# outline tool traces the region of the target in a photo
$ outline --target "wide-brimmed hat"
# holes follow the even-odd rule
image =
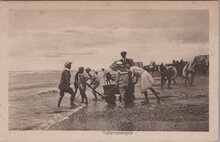
[[[72,62],[67,62],[63,65],[68,66],[72,64]]]

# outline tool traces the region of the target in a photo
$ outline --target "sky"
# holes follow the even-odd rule
[[[189,60],[198,55],[208,55],[209,51],[209,15],[208,10],[101,10],[11,10],[9,18],[9,44],[8,55],[10,63],[9,70],[59,70],[63,69],[64,63],[71,60],[74,70],[81,66],[88,67],[97,70],[103,68],[107,68],[116,60],[120,60],[120,51],[127,51],[127,56],[136,62],[140,61],[147,65],[153,60],[159,64],[162,62],[167,63],[171,63],[173,59],[180,60],[180,59]]]

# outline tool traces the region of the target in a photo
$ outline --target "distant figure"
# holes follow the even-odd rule
[[[183,69],[183,73],[182,71],[183,75],[183,76],[185,79],[185,85],[186,87],[188,81],[190,84],[190,86],[192,86],[194,79],[195,72],[195,68],[198,64],[198,63],[195,59],[191,62],[187,62],[184,68]]]
[[[163,86],[164,83],[165,85],[167,79],[168,81],[168,89],[170,89],[171,81],[175,82],[173,83],[176,84],[175,78],[176,79],[178,72],[177,74],[177,69],[176,68],[172,66],[168,66],[162,73],[161,71],[161,90]]]
[[[202,62],[202,71],[203,75],[206,75],[207,73],[207,64],[204,58],[201,62]]]
[[[159,102],[160,104],[160,99],[158,95],[159,93],[154,90],[153,86],[155,82],[154,78],[145,70],[142,68],[136,66],[132,66],[131,68],[130,66],[130,69],[132,73],[135,77],[140,78],[141,92],[142,93],[143,93],[145,97],[145,101],[141,103],[144,104],[149,104],[148,94],[147,90],[150,89],[155,96],[156,96],[158,104]]]
[[[98,77],[98,71],[94,70],[93,71]]]
[[[153,75],[156,69],[156,65],[155,61],[153,61],[149,64],[151,65],[149,66],[151,74]]]
[[[75,96],[75,94],[73,90],[70,86],[71,85],[70,81],[71,77],[70,68],[71,70],[71,64],[72,64],[71,62],[67,62],[66,64],[65,62],[65,68],[62,73],[61,76],[61,78],[59,86],[60,92],[60,96],[57,104],[57,108],[60,108],[60,105],[64,95],[64,93],[69,93],[71,95],[70,100],[70,107],[71,109],[74,105],[74,101],[73,103]]]
[[[84,72],[84,68],[82,67],[80,67],[78,71],[78,77],[77,75],[78,79],[78,85],[80,92],[81,97],[82,99],[81,103],[85,103],[87,106],[88,102],[88,101],[86,93],[86,81],[88,80],[87,76]]]
[[[160,66],[160,71],[161,73],[166,70],[166,68],[162,62]]]
[[[89,68],[87,68],[85,69],[89,77],[89,78],[91,81],[90,86],[95,90],[92,90],[92,92],[95,98],[95,100],[98,100],[98,98],[96,94],[95,89],[99,86],[100,82],[100,81],[96,73]]]
[[[107,83],[108,86],[110,84],[111,86],[111,82],[113,79],[111,73],[103,68],[102,69],[102,70],[104,74],[103,78],[105,78]]]
[[[182,58],[180,61],[180,70],[178,72],[178,76],[182,76],[182,72],[185,65],[185,63]]]
[[[125,67],[127,63],[128,64],[131,66],[135,65],[134,64],[132,59],[130,59],[126,58],[127,54],[127,52],[126,51],[122,51],[120,54],[122,58],[120,61],[122,62]]]

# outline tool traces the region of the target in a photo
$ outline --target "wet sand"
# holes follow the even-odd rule
[[[208,76],[196,76],[194,84],[191,88],[190,86],[185,87],[184,82],[181,78],[177,78],[177,85],[172,85],[170,90],[167,89],[167,85],[163,90],[160,90],[158,82],[160,78],[156,77],[157,81],[157,85],[155,87],[156,90],[160,92],[161,102],[159,105],[156,101],[156,98],[149,91],[149,95],[150,105],[141,105],[141,101],[145,98],[138,91],[138,85],[136,88],[136,99],[133,105],[123,108],[118,107],[118,101],[115,106],[111,106],[107,105],[104,101],[90,101],[88,106],[83,108],[69,116],[68,115],[68,119],[64,120],[49,127],[47,130],[102,130],[137,131],[209,131],[209,110],[208,99],[209,101],[208,88],[209,84],[208,80]]]

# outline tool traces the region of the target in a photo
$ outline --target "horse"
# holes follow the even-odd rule
[[[195,74],[196,68],[196,67],[198,64],[198,63],[194,57],[194,60],[187,63],[184,67],[182,73],[183,76],[185,81],[185,86],[187,86],[187,82],[190,83],[190,86],[194,85],[193,84]]]

